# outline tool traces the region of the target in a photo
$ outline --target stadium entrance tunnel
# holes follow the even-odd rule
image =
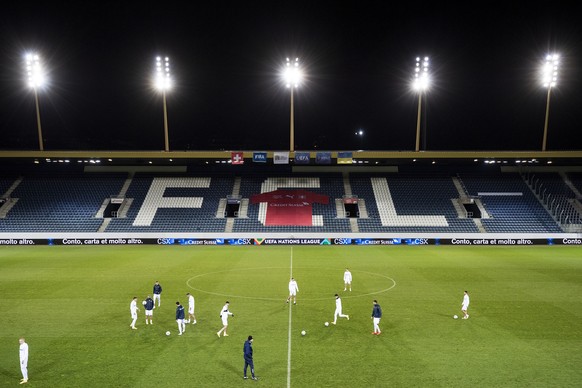
[[[103,213],[103,218],[117,218],[119,213],[119,210],[121,206],[121,203],[117,203],[109,202]]]
[[[463,203],[463,207],[464,207],[466,212],[467,218],[481,218],[481,211],[476,203],[472,201],[473,202],[467,203]]]
[[[360,214],[359,211],[359,207],[358,203],[344,203],[344,208],[346,217],[349,218],[359,218]]]
[[[230,198],[227,201],[226,207],[224,213],[225,217],[228,218],[238,218],[239,216],[239,211],[241,202],[240,199],[236,199]]]

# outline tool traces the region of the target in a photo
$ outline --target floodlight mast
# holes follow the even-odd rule
[[[549,114],[550,100],[551,90],[557,83],[559,60],[559,55],[555,54],[550,54],[546,56],[546,60],[543,69],[543,73],[542,78],[543,86],[547,88],[547,93],[546,112],[545,117],[543,137],[542,144],[542,151],[546,151]]]
[[[299,66],[299,59],[295,57],[295,61],[292,63],[290,59],[286,57],[286,66],[284,74],[285,81],[286,83],[286,87],[290,89],[290,151],[294,153],[294,95],[293,90],[298,87],[301,80],[302,75]]]
[[[39,145],[40,152],[44,150],[44,143],[42,133],[39,104],[38,92],[38,88],[42,86],[44,79],[42,67],[40,61],[39,55],[30,53],[25,56],[27,79],[29,87],[33,89],[35,101],[36,114]]]
[[[413,87],[418,93],[419,98],[418,103],[417,125],[416,130],[416,137],[415,150],[417,153],[420,149],[420,127],[421,119],[422,97],[424,91],[428,88],[429,82],[429,57],[424,57],[421,61],[421,57],[416,57],[416,64],[414,72],[414,76]]]
[[[168,57],[163,58],[159,56],[156,59],[156,78],[155,80],[156,86],[162,93],[163,105],[164,125],[164,129],[165,151],[168,153],[169,149],[168,116],[167,113],[166,92],[172,85],[170,71],[170,66]]]

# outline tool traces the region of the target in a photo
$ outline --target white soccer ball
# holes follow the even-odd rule
[[[166,334],[165,332],[166,336],[170,336],[171,332],[170,331],[166,331]]]
[[[453,316],[454,319],[458,319],[458,316],[456,315]]]
[[[301,330],[301,335],[304,336],[306,335],[306,331],[304,329],[302,332]]]
[[[325,322],[324,324],[327,328],[329,326],[329,322]]]
[[[146,305],[146,301],[145,300],[141,303],[145,306]]]

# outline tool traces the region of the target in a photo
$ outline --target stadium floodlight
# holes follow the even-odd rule
[[[302,79],[302,74],[301,70],[299,66],[299,60],[297,57],[293,62],[288,58],[286,58],[286,64],[284,74],[284,80],[286,84],[286,87],[290,89],[290,151],[294,153],[294,95],[293,90],[298,87]]]
[[[364,130],[362,129],[358,129],[355,133],[356,136],[359,137],[360,149],[364,148],[362,147],[364,135]]]
[[[419,96],[418,107],[417,121],[416,136],[415,151],[419,152],[420,148],[420,122],[421,116],[422,98],[423,92],[427,90],[429,86],[430,81],[429,74],[429,58],[427,57],[422,58],[418,57],[416,59],[416,64],[414,72],[413,89],[417,91]]]
[[[39,55],[35,53],[30,53],[25,55],[25,70],[26,70],[28,86],[33,89],[34,93],[36,111],[37,125],[39,144],[39,149],[43,152],[44,146],[40,116],[38,89],[44,85],[44,74]]]
[[[547,88],[547,92],[546,111],[545,117],[543,137],[542,146],[542,151],[546,151],[547,136],[549,117],[549,112],[551,89],[557,85],[559,61],[560,60],[559,55],[555,54],[548,54],[546,57],[545,62],[542,69],[542,82],[543,86]]]
[[[162,92],[163,105],[164,123],[164,128],[165,150],[167,153],[169,150],[168,118],[167,112],[166,93],[172,86],[172,80],[170,72],[170,64],[168,56],[163,58],[159,56],[156,59],[156,67],[155,84],[156,88]]]

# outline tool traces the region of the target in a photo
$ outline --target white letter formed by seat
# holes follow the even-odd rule
[[[209,188],[210,184],[211,178],[177,177],[179,178],[154,178],[142,205],[133,223],[133,226],[150,226],[155,216],[158,208],[201,208],[203,201],[203,197],[163,197],[167,188]]]
[[[370,178],[382,225],[383,226],[445,226],[443,227],[449,226],[445,216],[441,215],[409,215],[405,216],[397,214],[395,206],[388,185],[386,178]]]

